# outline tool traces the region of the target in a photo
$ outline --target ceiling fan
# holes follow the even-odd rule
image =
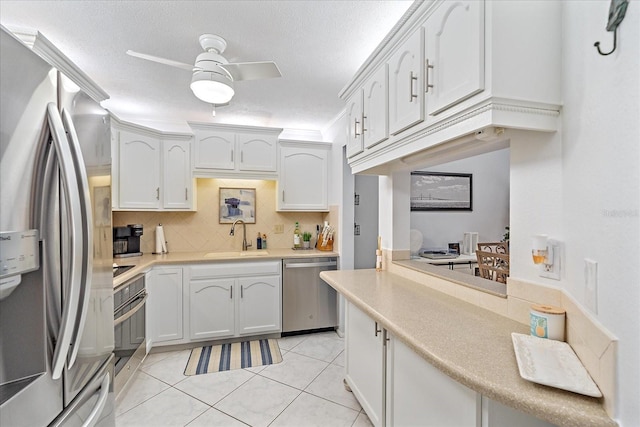
[[[234,82],[244,80],[252,80],[281,77],[281,73],[274,61],[229,63],[222,55],[227,46],[225,39],[217,35],[209,34],[204,34],[199,37],[199,42],[205,52],[198,55],[193,66],[185,63],[128,50],[126,53],[131,56],[175,67],[193,72],[190,87],[196,97],[208,103],[216,105],[228,103],[234,95]]]

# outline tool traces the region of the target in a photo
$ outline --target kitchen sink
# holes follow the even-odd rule
[[[240,256],[264,256],[269,255],[268,251],[264,250],[257,250],[253,251],[246,251],[240,252]]]
[[[206,258],[232,258],[236,257],[257,256],[263,256],[268,255],[268,252],[264,250],[257,250],[253,251],[240,251],[218,252],[214,252],[208,253],[203,256]]]

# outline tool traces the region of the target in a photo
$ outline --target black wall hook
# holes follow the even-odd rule
[[[605,56],[612,54],[616,49],[617,39],[617,27],[614,31],[613,47],[611,51],[604,53],[600,48],[600,43],[599,41],[594,43],[594,45],[597,49],[599,54]]]
[[[609,11],[609,15],[606,30],[614,32],[614,39],[613,48],[610,52],[606,53],[602,52],[600,48],[600,42],[595,42],[594,45],[597,49],[599,54],[605,56],[612,54],[616,50],[617,42],[617,28],[624,18],[626,13],[626,10],[628,6],[629,0],[611,0]]]

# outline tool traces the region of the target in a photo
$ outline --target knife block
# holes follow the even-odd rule
[[[317,249],[321,251],[333,251],[333,238],[330,238],[326,240],[326,242],[322,240],[322,235],[319,235],[317,245]]]

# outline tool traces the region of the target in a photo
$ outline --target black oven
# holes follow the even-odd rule
[[[145,323],[145,306],[148,295],[146,291],[144,274],[140,274],[129,280],[115,290],[114,295],[114,304],[115,372],[115,390],[116,397],[142,362],[146,354]]]

